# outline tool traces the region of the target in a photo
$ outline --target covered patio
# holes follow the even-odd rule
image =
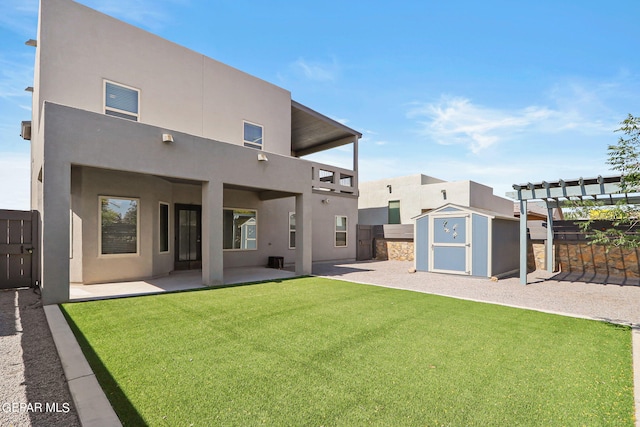
[[[75,302],[90,300],[115,298],[189,290],[203,288],[207,288],[202,282],[202,272],[198,270],[189,270],[185,271],[177,271],[165,276],[143,280],[116,282],[86,285],[70,284],[70,300]],[[289,270],[260,267],[238,267],[224,269],[224,284],[219,286],[230,285],[268,280],[277,280],[295,277],[295,273]]]

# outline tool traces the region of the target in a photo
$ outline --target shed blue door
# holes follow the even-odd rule
[[[433,235],[431,261],[432,259],[432,271],[437,271],[464,274],[470,274],[468,266],[469,257],[468,232],[468,215],[462,216],[446,216],[433,218]]]

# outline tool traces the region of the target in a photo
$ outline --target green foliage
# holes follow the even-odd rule
[[[280,425],[399,426],[606,425],[633,426],[633,382],[630,328],[593,321],[381,287],[317,278],[302,278],[285,281],[173,294],[69,304],[62,306],[99,380],[124,425]]]
[[[574,219],[586,219],[579,224],[583,232],[587,233],[591,243],[601,245],[610,248],[614,247],[631,248],[640,247],[640,238],[635,230],[640,220],[640,206],[621,200],[615,206],[605,209],[601,207],[602,203],[590,201],[576,202],[570,216]],[[627,118],[620,123],[621,127],[615,132],[622,132],[617,144],[608,146],[608,158],[607,162],[613,170],[618,171],[621,175],[621,188],[623,193],[635,193],[640,192],[640,118],[629,114]],[[603,230],[593,227],[594,221],[606,219],[611,221],[612,227]]]
[[[640,117],[635,117],[629,114],[627,118],[621,122],[621,127],[615,132],[622,132],[624,136],[619,137],[618,144],[608,146],[608,159],[607,163],[612,166],[612,169],[620,172],[622,176],[622,188],[623,192],[628,193],[638,192],[640,188]]]

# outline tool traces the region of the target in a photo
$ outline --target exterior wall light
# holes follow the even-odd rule
[[[174,142],[173,137],[171,134],[165,133],[163,134],[162,135],[162,141],[165,143],[169,144]]]
[[[258,161],[264,161],[264,162],[268,161],[268,157],[263,153],[259,153],[257,157]]]

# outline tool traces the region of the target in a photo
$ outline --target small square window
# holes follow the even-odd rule
[[[244,121],[244,146],[248,147],[262,150],[263,146],[263,127],[259,125],[254,124]]]
[[[138,121],[139,115],[139,90],[110,82],[105,81],[105,114],[135,121]]]

